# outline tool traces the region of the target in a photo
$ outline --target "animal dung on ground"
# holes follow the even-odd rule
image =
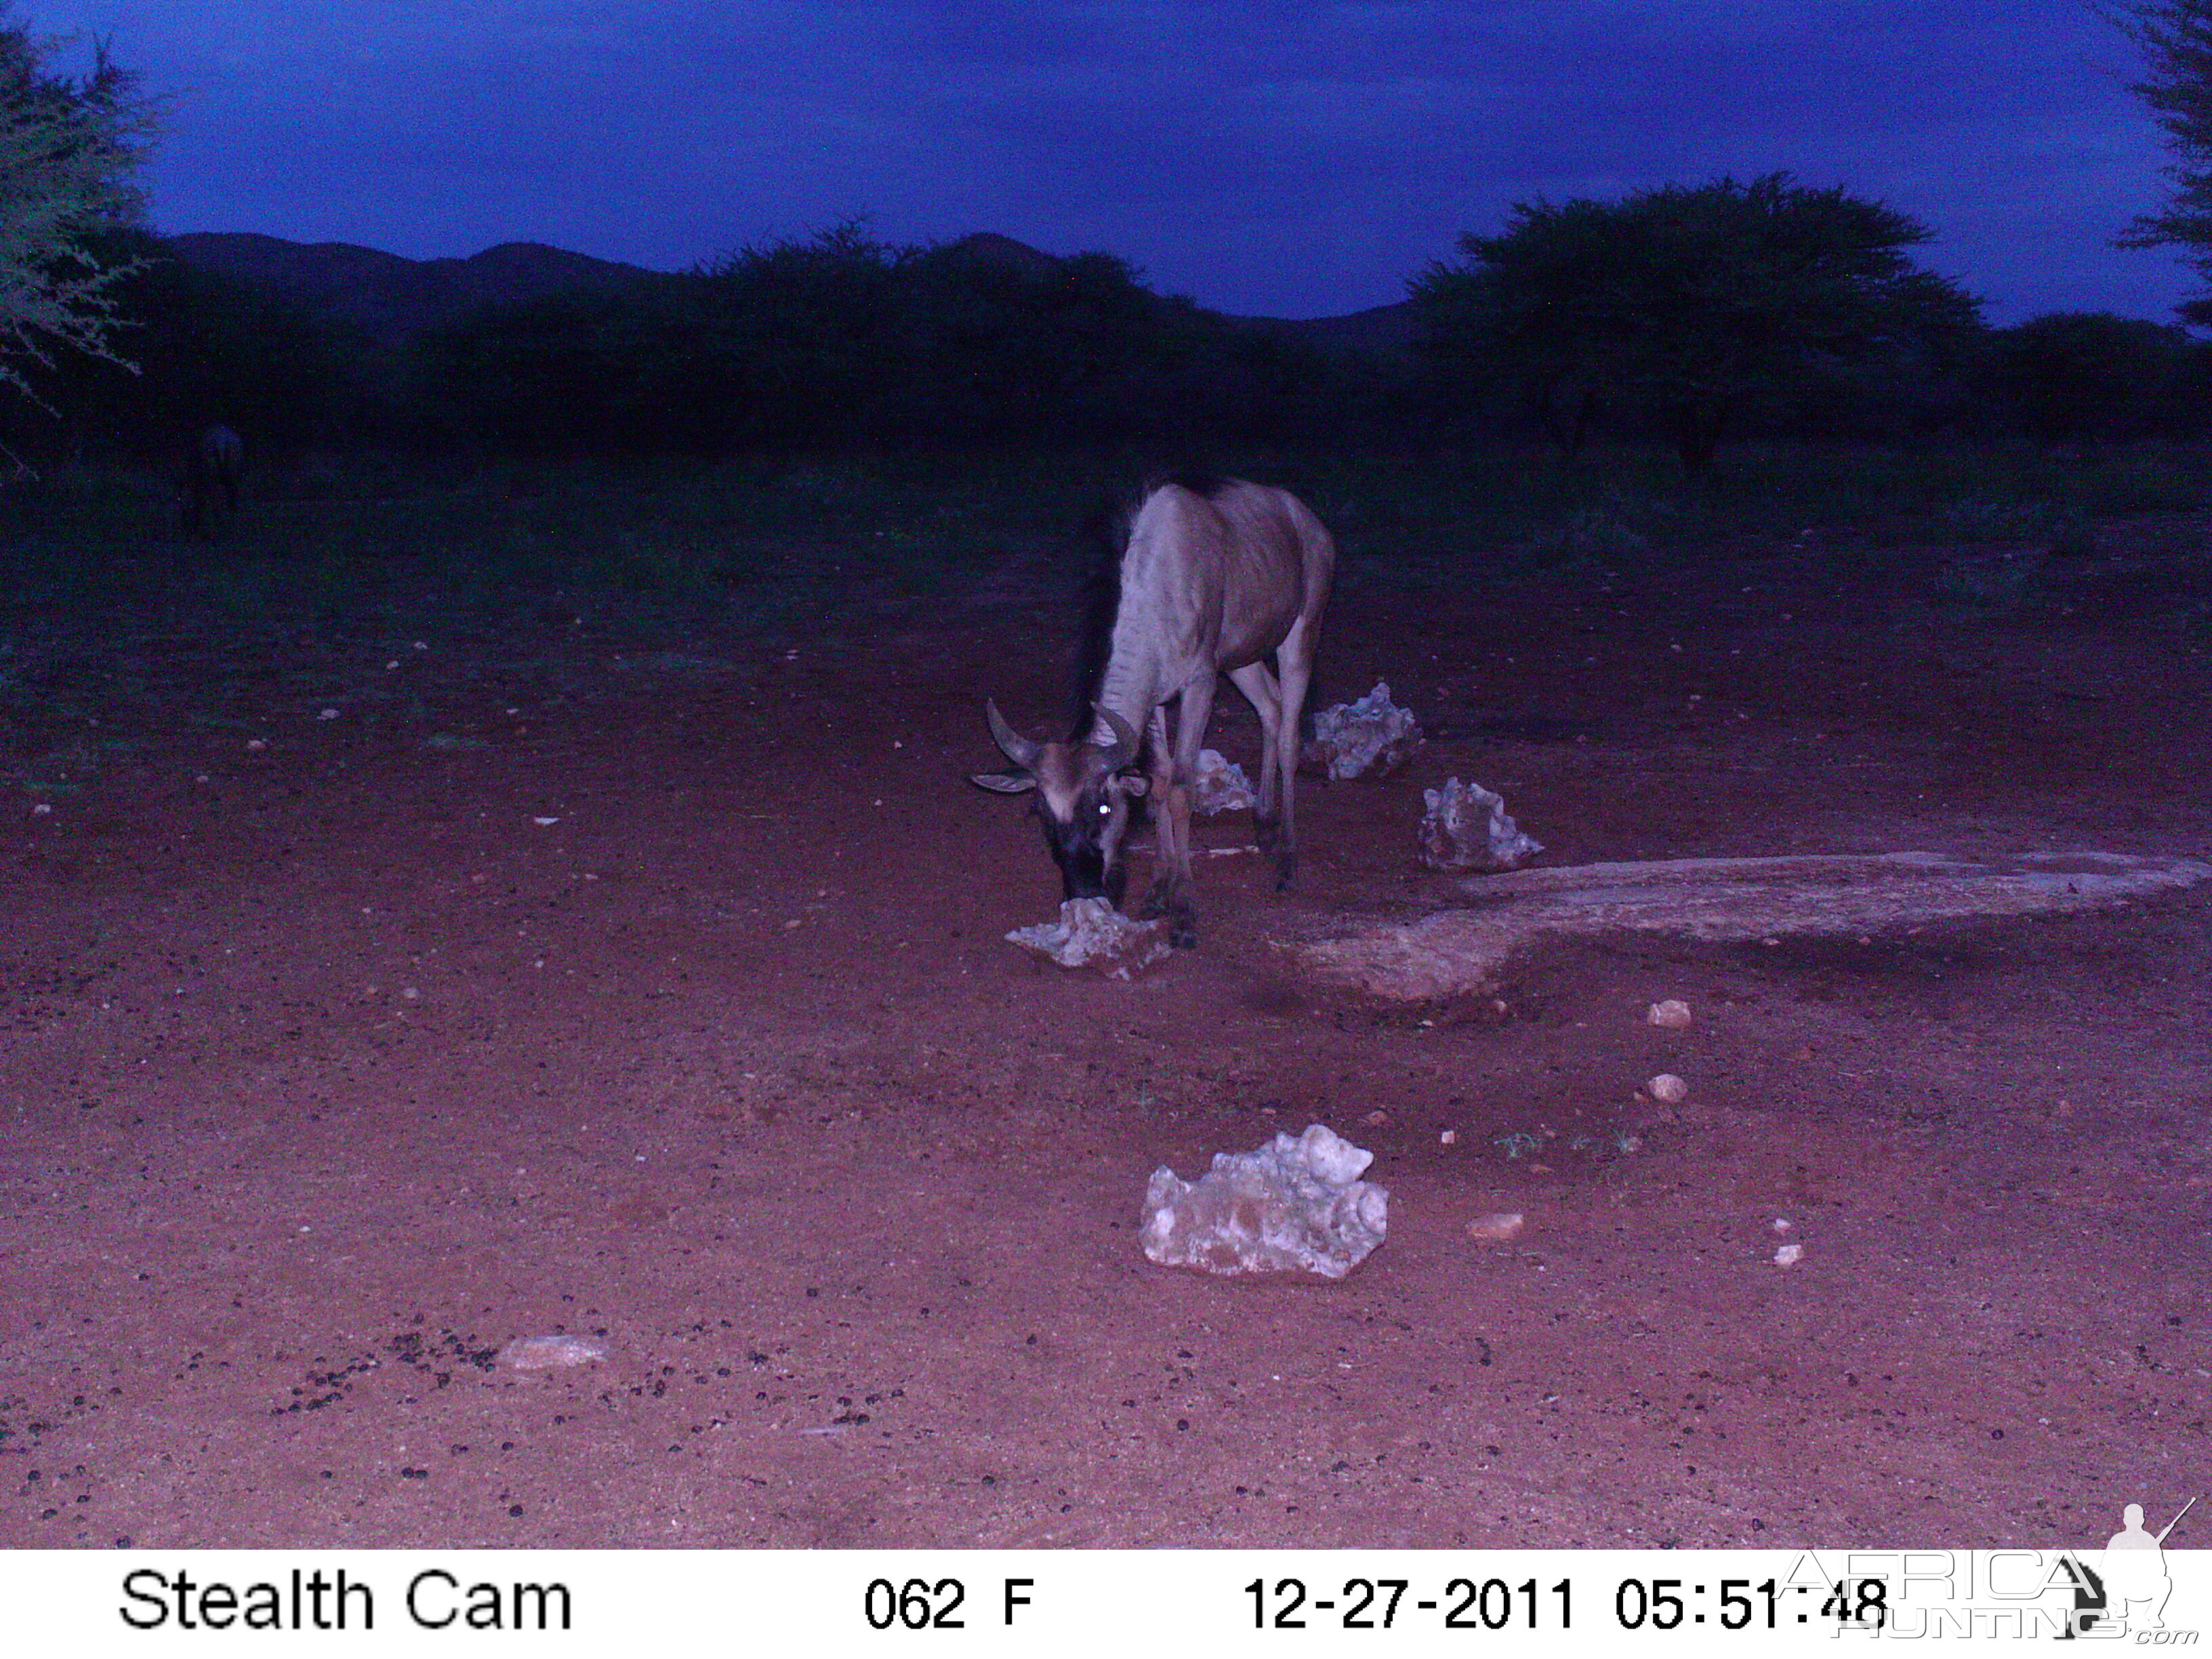
[[[1466,1230],[1472,1237],[1486,1242],[1499,1243],[1509,1242],[1517,1237],[1522,1230],[1525,1220],[1524,1213],[1499,1212],[1486,1214],[1468,1222]]]
[[[1216,1153],[1211,1170],[1194,1183],[1181,1180],[1165,1165],[1154,1171],[1145,1200],[1139,1241],[1147,1257],[1158,1265],[1191,1267],[1220,1276],[1289,1271],[1340,1279],[1383,1241],[1388,1220],[1388,1192],[1360,1179],[1374,1156],[1317,1123],[1296,1138],[1285,1133],[1249,1153]]]
[[[1364,697],[1320,711],[1315,717],[1315,736],[1304,752],[1306,760],[1322,765],[1331,780],[1348,780],[1370,772],[1378,777],[1390,774],[1425,741],[1413,712],[1392,703],[1387,682],[1379,681]]]
[[[1662,1073],[1651,1078],[1644,1087],[1653,1099],[1666,1104],[1675,1104],[1686,1098],[1690,1087],[1681,1077],[1669,1073]]]
[[[1646,1022],[1656,1026],[1677,1029],[1687,1027],[1692,1023],[1693,1016],[1688,1005],[1681,1000],[1670,999],[1651,1004],[1646,1013]]]
[[[1426,811],[1418,830],[1419,860],[1426,867],[1442,871],[1475,872],[1510,870],[1544,850],[1542,844],[1522,832],[1506,811],[1502,796],[1474,782],[1462,784],[1454,776],[1442,788],[1424,791]]]
[[[1160,921],[1138,922],[1121,914],[1106,897],[1091,897],[1062,902],[1058,921],[1014,929],[1005,935],[1009,942],[1045,956],[1065,968],[1092,967],[1115,979],[1127,981],[1152,963],[1172,953],[1165,926]]]
[[[500,1363],[518,1370],[573,1367],[604,1359],[608,1352],[603,1343],[565,1334],[513,1339],[501,1350],[497,1357]]]
[[[1198,756],[1196,776],[1189,788],[1193,810],[1210,815],[1233,811],[1252,811],[1256,799],[1249,780],[1238,764],[1229,761],[1217,750],[1203,748]]]

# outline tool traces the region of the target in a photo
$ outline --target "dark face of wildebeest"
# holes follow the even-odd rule
[[[1032,805],[1050,851],[1062,874],[1064,900],[1103,896],[1119,908],[1127,878],[1121,846],[1133,817],[1129,801],[1146,793],[1147,781],[1127,771],[1137,758],[1140,741],[1135,730],[1109,709],[1099,708],[1100,717],[1115,735],[1111,742],[1040,743],[1022,738],[1008,726],[993,703],[986,703],[993,739],[1018,770],[1009,773],[975,775],[970,780],[981,787],[1005,793],[1032,793]]]

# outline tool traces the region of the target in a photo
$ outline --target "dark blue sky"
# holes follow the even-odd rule
[[[1228,311],[1304,317],[1400,299],[1405,276],[1450,251],[1460,230],[1495,228],[1509,203],[1779,169],[1887,200],[1936,230],[1925,260],[1989,299],[1996,321],[2063,307],[2164,317],[2192,283],[2168,253],[2113,251],[2110,236],[2162,194],[2160,137],[2125,85],[2137,70],[2132,47],[2083,0],[1513,0],[1282,4],[1124,0],[787,0],[698,5],[575,0],[19,0],[15,15],[39,28],[101,33],[170,100],[170,131],[151,173],[158,226],[356,242],[416,257],[465,254],[507,240],[535,240],[662,269],[864,211],[888,240],[926,241],[991,228],[1059,252],[1101,248],[1131,258],[1155,285]]]

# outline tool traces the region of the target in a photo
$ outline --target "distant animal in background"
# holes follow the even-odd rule
[[[187,449],[184,457],[179,497],[182,531],[187,535],[204,539],[210,538],[229,526],[240,506],[244,444],[237,433],[224,424],[209,426]]]

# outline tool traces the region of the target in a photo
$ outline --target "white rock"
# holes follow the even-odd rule
[[[1231,811],[1252,810],[1255,804],[1255,793],[1249,781],[1238,764],[1230,762],[1216,750],[1202,749],[1197,759],[1197,775],[1189,789],[1193,809],[1209,815]]]
[[[607,1352],[603,1343],[563,1334],[514,1339],[499,1352],[498,1361],[515,1370],[528,1370],[573,1367],[604,1359]]]
[[[1502,871],[1512,869],[1544,850],[1543,846],[1521,830],[1505,811],[1502,796],[1476,783],[1462,784],[1454,776],[1442,788],[1424,791],[1425,814],[1418,829],[1419,860],[1428,868],[1451,871]]]
[[[1647,1022],[1652,1025],[1670,1028],[1683,1028],[1692,1024],[1693,1017],[1689,1006],[1682,1000],[1669,999],[1650,1005],[1646,1017]]]
[[[1803,1246],[1792,1243],[1781,1245],[1774,1251],[1773,1261],[1775,1266],[1786,1268],[1794,1265],[1803,1257]]]
[[[1383,1241],[1388,1220],[1388,1191],[1359,1179],[1374,1155],[1314,1123],[1298,1138],[1279,1133],[1270,1144],[1249,1153],[1215,1155],[1211,1170],[1195,1183],[1183,1182],[1164,1165],[1154,1172],[1146,1195],[1139,1238],[1146,1257],[1163,1266],[1188,1266],[1224,1277],[1253,1272],[1300,1271],[1340,1279]]]
[[[1315,716],[1315,737],[1304,751],[1306,759],[1323,766],[1332,780],[1352,779],[1371,770],[1376,776],[1387,775],[1424,744],[1419,726],[1411,711],[1391,703],[1388,683],[1379,681],[1368,695],[1351,703],[1334,705]]]
[[[1689,1085],[1680,1077],[1669,1073],[1662,1073],[1650,1079],[1646,1085],[1646,1090],[1655,1100],[1668,1104],[1677,1103],[1686,1098],[1689,1091]]]
[[[1145,968],[1172,953],[1164,924],[1158,921],[1139,923],[1121,914],[1107,898],[1096,897],[1062,902],[1059,921],[1012,930],[1005,936],[1009,942],[1048,957],[1064,968],[1095,967],[1115,979],[1128,980]]]

